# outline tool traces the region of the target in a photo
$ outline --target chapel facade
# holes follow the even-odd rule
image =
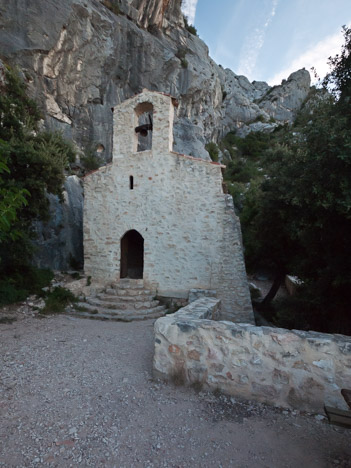
[[[173,152],[173,123],[176,101],[170,95],[145,90],[141,93],[125,101],[114,110],[113,163],[85,176],[84,233],[84,267],[86,275],[105,283],[117,282],[122,278],[143,279],[145,287],[154,291],[159,296],[174,298],[187,298],[191,289],[214,290],[222,302],[222,319],[240,322],[253,323],[253,316],[242,250],[240,223],[234,211],[232,196],[223,193],[222,180],[222,165],[212,162]]]

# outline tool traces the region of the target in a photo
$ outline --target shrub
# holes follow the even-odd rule
[[[61,287],[55,287],[54,290],[48,293],[45,302],[45,306],[40,313],[45,314],[60,313],[64,311],[67,306],[77,301],[77,298],[73,294],[73,293],[66,289]]]
[[[188,61],[184,58],[185,59],[181,59],[181,64],[182,68],[187,69],[188,67]]]
[[[23,289],[19,289],[13,284],[7,281],[0,281],[0,306],[14,303],[25,300],[28,294],[28,291]]]
[[[176,53],[175,54],[176,57],[180,60],[182,68],[188,68],[188,62],[186,59],[187,49],[183,47],[179,47]]]
[[[76,155],[76,151],[73,142],[65,140],[61,132],[58,131],[54,132],[50,132],[46,131],[37,135],[37,145],[43,149],[43,153],[45,148],[50,148],[50,154],[51,160],[54,160],[58,166],[60,166],[63,170],[69,168],[69,164],[75,162]]]
[[[260,122],[265,123],[266,121],[263,115],[261,114],[260,114],[250,123],[255,123]]]
[[[187,19],[188,18],[184,17],[185,29],[190,33],[193,35],[197,36],[197,30],[194,26],[189,24]]]
[[[175,56],[181,60],[182,59],[186,57],[187,49],[183,47],[179,47],[176,53],[175,52]]]
[[[226,181],[226,182],[228,189],[229,194],[232,196],[234,204],[235,209],[238,215],[239,212],[240,213],[243,207],[244,200],[246,191],[246,185],[242,183],[236,182],[230,182]]]
[[[103,0],[102,3],[103,5],[115,14],[118,15],[121,13],[120,8],[116,1],[117,0]]]
[[[21,271],[13,272],[4,279],[0,281],[0,305],[5,305],[25,300],[29,294],[43,295],[42,289],[50,284],[50,282],[54,276],[51,270],[44,269],[40,269],[31,266],[29,267],[24,267]]]
[[[261,291],[257,288],[251,285],[250,284],[249,289],[252,302],[253,301],[257,300],[261,298]]]
[[[209,154],[213,162],[218,162],[219,153],[219,149],[215,142],[210,142],[206,144],[205,147]]]
[[[257,177],[258,173],[258,170],[256,165],[253,161],[244,159],[241,158],[235,161],[230,161],[227,167],[226,177],[229,177],[229,179],[235,181],[235,182],[248,183],[253,179]]]
[[[81,157],[81,161],[84,167],[87,171],[92,171],[98,169],[100,166],[100,162],[98,157],[93,149],[89,149],[84,156]]]

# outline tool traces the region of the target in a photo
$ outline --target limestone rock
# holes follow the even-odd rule
[[[173,24],[174,25],[179,24],[183,25],[183,17],[181,11],[181,2],[174,0],[134,0],[127,2],[125,3],[131,3],[132,6],[137,9],[139,13],[138,22],[142,27],[146,28],[149,26],[154,25],[158,27],[164,27],[169,24]]]
[[[270,88],[266,82],[253,82],[219,66],[209,57],[207,46],[197,37],[185,30],[179,0],[124,0],[120,2],[121,15],[116,15],[101,3],[94,0],[63,0],[58,3],[54,0],[19,0],[15,2],[0,1],[0,38],[2,57],[11,64],[19,66],[25,73],[30,92],[40,103],[45,111],[46,127],[54,129],[61,129],[66,137],[71,138],[83,149],[101,144],[104,149],[102,156],[108,161],[111,157],[112,133],[112,108],[145,88],[173,94],[179,101],[178,115],[175,122],[174,147],[175,151],[209,159],[203,146],[206,141],[216,141],[229,131],[251,124],[261,115],[267,123],[272,116],[279,122],[291,121],[308,92],[310,79],[306,69],[294,73],[280,86]],[[245,131],[256,130],[253,126]]]
[[[285,121],[292,122],[305,99],[307,98],[310,88],[310,83],[311,81],[309,71],[302,69],[291,74],[287,80],[283,80],[282,85],[273,87],[269,91],[260,101],[260,107],[276,119],[280,121]]]
[[[51,218],[49,222],[45,224],[38,222],[35,227],[39,238],[34,242],[36,249],[35,258],[35,262],[38,267],[55,269],[56,270],[64,270],[70,267],[72,262],[78,266],[82,266],[83,262],[82,231],[83,191],[80,180],[77,176],[68,176],[64,185],[64,202],[60,203],[58,197],[53,195],[48,195],[50,202],[50,210]]]

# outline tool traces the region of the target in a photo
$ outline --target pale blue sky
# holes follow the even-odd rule
[[[351,0],[187,0],[183,0],[183,10],[197,29],[199,35],[209,47],[211,56],[218,64],[232,69],[235,73],[247,76],[251,80],[263,80],[272,85],[278,84],[292,72],[304,67],[310,71],[311,66],[316,67],[318,73],[322,78],[328,70],[327,59],[339,52],[343,41],[341,31],[343,24],[351,26]]]

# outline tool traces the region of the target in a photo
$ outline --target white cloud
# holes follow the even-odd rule
[[[274,85],[281,84],[282,79],[286,79],[293,72],[305,67],[309,72],[313,66],[315,68],[320,78],[323,78],[329,70],[329,67],[327,63],[329,57],[340,53],[342,44],[344,43],[343,33],[339,30],[338,32],[325,38],[308,49],[302,54],[292,61],[290,65],[267,80],[270,85]]]
[[[187,17],[190,24],[194,24],[195,20],[196,10],[198,0],[183,0],[182,4],[182,8],[183,14]]]
[[[258,56],[260,51],[263,46],[267,29],[268,28],[276,13],[276,9],[279,2],[279,0],[272,0],[272,6],[267,16],[264,20],[264,23],[258,27],[251,33],[249,38],[245,42],[242,50],[237,73],[245,75],[249,80],[253,80],[252,74],[256,64]]]

